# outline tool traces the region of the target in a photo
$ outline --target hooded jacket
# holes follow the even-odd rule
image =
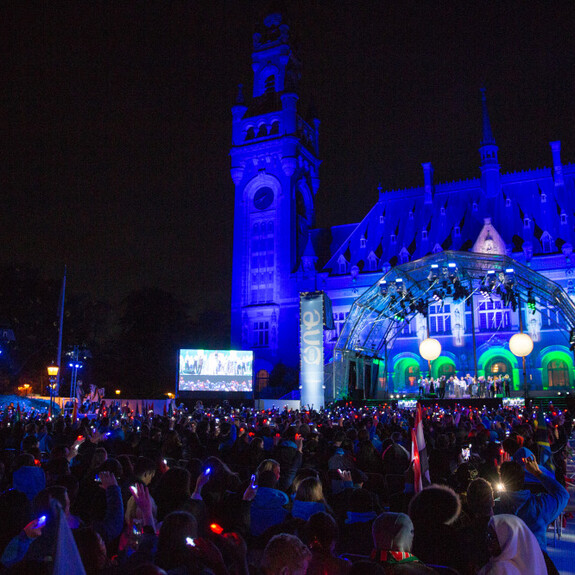
[[[251,525],[251,534],[255,536],[259,536],[272,526],[282,523],[289,513],[285,507],[289,502],[288,496],[283,492],[279,490],[267,487],[260,486],[255,497],[251,503],[250,515]]]

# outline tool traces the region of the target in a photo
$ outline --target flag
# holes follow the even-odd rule
[[[428,460],[423,429],[422,412],[421,405],[418,401],[414,425],[411,431],[411,438],[412,442],[411,453],[411,461],[413,462],[414,484],[414,490],[416,494],[421,491],[423,487],[430,484]]]

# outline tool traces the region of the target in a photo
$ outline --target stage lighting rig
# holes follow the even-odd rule
[[[531,314],[535,314],[536,310],[536,301],[533,295],[533,288],[529,288],[528,291],[527,307],[531,312]]]
[[[466,288],[458,278],[455,278],[453,285],[453,298],[454,302],[461,300],[465,300],[470,294],[469,290]]]
[[[425,317],[427,317],[428,311],[428,309],[427,302],[422,299],[420,299],[415,302],[415,310],[419,313]]]
[[[444,291],[440,289],[438,289],[433,292],[432,296],[434,301],[437,302],[441,302],[444,300],[445,296],[446,295]]]

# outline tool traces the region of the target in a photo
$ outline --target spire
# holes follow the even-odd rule
[[[316,271],[316,264],[318,260],[312,241],[311,232],[308,237],[308,241],[302,256],[302,270],[309,273]]]
[[[487,108],[486,95],[485,87],[481,88],[482,106],[482,141],[479,149],[481,160],[481,181],[483,192],[487,198],[494,198],[498,196],[501,190],[500,171],[500,167],[498,161],[498,149],[492,131]],[[492,215],[493,206],[488,211],[488,215]]]
[[[495,140],[492,131],[488,111],[486,95],[486,89],[484,85],[481,89],[482,109],[482,139],[481,144],[482,146],[489,145],[495,145]]]

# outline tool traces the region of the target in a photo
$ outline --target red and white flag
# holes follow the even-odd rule
[[[412,442],[411,453],[411,459],[413,463],[414,483],[414,490],[416,494],[421,491],[423,487],[430,484],[428,459],[423,429],[422,414],[422,408],[418,401],[414,425],[411,431],[411,438]]]

